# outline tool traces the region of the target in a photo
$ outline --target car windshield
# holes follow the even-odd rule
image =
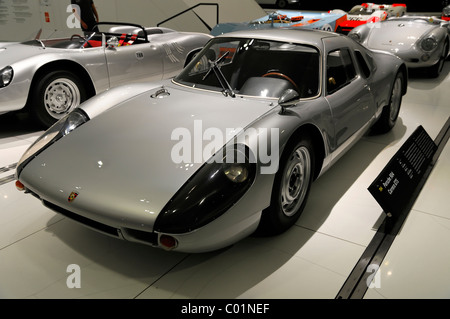
[[[86,37],[75,34],[70,38],[50,39],[46,39],[40,40],[38,39],[22,42],[22,44],[27,45],[43,47],[59,48],[64,49],[77,49],[89,47],[86,43],[90,40],[92,44],[92,40],[94,35]],[[98,34],[97,38],[98,46],[102,45],[101,44],[101,34]]]
[[[415,22],[413,23],[428,24],[439,25],[442,21],[442,20],[437,18],[431,17],[421,17],[408,16],[404,17],[401,17],[395,18],[392,20],[398,21]]]
[[[76,49],[102,47],[103,43],[103,34],[105,38],[105,42],[115,38],[119,46],[135,45],[148,42],[148,36],[151,34],[160,34],[164,32],[159,28],[154,27],[146,29],[147,37],[145,37],[143,28],[135,25],[128,25],[125,23],[121,23],[118,27],[113,23],[105,22],[100,27],[98,32],[94,32],[84,35],[74,34],[69,38],[41,39],[43,40],[36,39],[28,41],[22,42],[22,44],[26,45],[47,47],[63,49]]]
[[[223,92],[224,94],[233,96],[237,94],[269,98],[278,98],[288,89],[296,90],[302,99],[316,97],[319,93],[320,69],[320,55],[318,49],[311,46],[281,42],[257,39],[224,38],[220,37],[210,41],[205,47],[174,80],[175,82],[192,87]]]
[[[353,15],[370,15],[374,12],[371,10],[366,9],[368,8],[362,7],[355,7],[351,9],[348,14]]]

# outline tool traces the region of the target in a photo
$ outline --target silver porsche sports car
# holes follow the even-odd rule
[[[403,96],[407,88],[407,69],[403,61],[391,53],[370,51],[347,36],[325,31],[301,30],[297,28],[232,32],[212,39],[181,73],[171,80],[136,84],[111,89],[88,100],[45,132],[23,155],[16,169],[17,187],[41,200],[45,206],[96,230],[118,238],[184,252],[206,252],[226,247],[252,234],[270,235],[284,232],[297,221],[305,205],[312,182],[322,174],[355,142],[371,128],[385,133],[395,125]]]
[[[0,43],[0,114],[26,108],[46,129],[85,100],[98,93],[115,86],[135,81],[161,80],[172,77],[181,71],[186,61],[202,48],[212,36],[199,33],[178,32],[167,28],[145,28],[141,26],[124,23],[102,22],[99,29],[106,28],[107,32],[97,32],[87,36],[74,35],[69,39],[34,40],[21,43]]]
[[[359,26],[351,31],[348,35],[370,49],[384,50],[395,54],[404,60],[406,64],[409,68],[428,68],[429,76],[434,77],[439,76],[449,52],[449,44],[450,22],[433,17],[419,16],[403,16],[405,17],[391,18],[381,22]]]

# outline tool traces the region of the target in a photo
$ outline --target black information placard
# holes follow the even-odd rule
[[[410,199],[412,194],[416,188],[430,163],[437,149],[437,146],[422,126],[419,126],[398,151],[383,170],[369,187],[368,190],[374,197],[388,216],[398,216]]]

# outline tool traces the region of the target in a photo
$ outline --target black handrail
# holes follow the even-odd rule
[[[200,3],[183,11],[167,19],[162,21],[157,24],[158,27],[162,24],[175,18],[183,14],[196,8],[200,6],[216,6],[216,24],[220,23],[219,22],[219,4],[215,3]],[[199,17],[199,18],[203,23],[209,30],[210,31],[213,29],[208,25]]]
[[[149,42],[148,37],[148,35],[146,29],[142,26],[138,24],[131,23],[117,22],[98,22],[97,21],[96,26],[103,25],[110,25],[125,26],[129,26],[138,28],[142,30],[143,34],[143,39],[145,42]]]

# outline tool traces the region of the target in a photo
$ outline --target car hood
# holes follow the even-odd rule
[[[422,36],[434,28],[434,26],[409,22],[407,21],[386,21],[376,24],[370,32],[366,41],[369,48],[390,51],[397,53],[400,51],[406,51],[411,49]]]
[[[25,167],[20,176],[20,180],[30,189],[43,198],[63,208],[83,214],[87,212],[95,214],[100,222],[105,217],[111,224],[111,219],[134,228],[146,227],[150,231],[158,214],[172,197],[195,172],[209,159],[195,153],[211,141],[203,141],[202,135],[213,130],[223,132],[223,144],[233,138],[238,131],[233,129],[244,128],[273,108],[273,103],[254,99],[253,103],[243,98],[226,97],[221,94],[183,88],[171,85],[164,97],[152,98],[155,90],[148,91],[124,102],[98,115],[42,152]],[[175,145],[190,145],[191,163],[178,163],[172,154]],[[73,191],[79,195],[72,203],[68,203],[68,197]]]
[[[10,65],[16,62],[38,54],[42,53],[42,48],[38,46],[27,45],[15,42],[0,42],[0,63],[1,63],[0,67]]]

